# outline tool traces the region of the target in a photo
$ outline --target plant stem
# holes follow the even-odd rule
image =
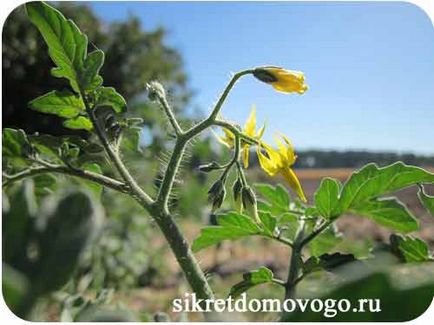
[[[199,123],[183,133],[177,135],[177,140],[170,159],[156,199],[161,208],[168,212],[168,200],[174,181],[177,172],[185,150],[185,146],[195,137],[203,131],[213,125],[218,125],[222,121],[215,121],[225,100],[235,84],[242,76],[253,73],[253,69],[248,69],[237,73],[233,76],[223,92],[217,103],[208,118]],[[229,123],[225,123],[225,126],[234,129],[234,133],[242,137],[242,133]]]
[[[323,231],[328,227],[330,226],[333,221],[331,220],[327,220],[311,233],[302,240],[300,244],[303,247],[309,243],[311,241]]]
[[[281,286],[285,287],[285,282],[283,280],[275,278],[274,279],[273,277],[272,282]]]
[[[285,299],[293,298],[295,293],[295,287],[296,281],[299,275],[302,264],[302,259],[301,252],[303,247],[301,244],[302,239],[304,235],[305,222],[302,220],[296,233],[292,248],[288,274],[287,280],[285,284]]]
[[[175,178],[184,154],[187,143],[186,139],[180,135],[177,139],[163,178],[156,200],[157,204],[166,212],[168,212],[168,205],[169,195],[172,189]]]
[[[210,120],[215,120],[222,106],[228,95],[236,83],[241,77],[247,75],[247,74],[251,74],[255,71],[252,69],[247,69],[234,74],[230,81],[224,90],[217,103],[214,108],[209,117]]]
[[[194,256],[189,244],[185,238],[177,225],[174,221],[173,217],[160,209],[158,203],[156,202],[150,212],[154,217],[157,223],[162,231],[187,279],[190,286],[199,299],[213,299],[214,296],[212,291],[204,274]]]
[[[293,247],[294,244],[290,239],[278,236],[274,236],[276,237],[271,237],[271,238],[276,240],[288,246]]]
[[[166,97],[162,96],[164,97],[159,96],[158,99],[158,100],[160,104],[163,108],[169,120],[169,121],[173,128],[176,134],[179,135],[183,133],[183,131],[178,122],[174,114],[172,109],[169,104]]]
[[[140,198],[144,205],[149,206],[151,205],[153,201],[148,194],[146,194],[136,182],[122,161],[118,153],[113,149],[106,136],[105,131],[101,128],[87,99],[82,91],[81,96],[86,107],[86,111],[94,127],[96,133],[111,161],[114,165],[116,169],[124,180],[126,184],[130,187],[134,194]]]
[[[255,139],[246,135],[236,128],[235,126],[228,122],[221,120],[215,120],[212,124],[214,125],[223,127],[231,131],[234,135],[235,136],[237,136],[243,140],[250,144],[256,144],[260,143]]]

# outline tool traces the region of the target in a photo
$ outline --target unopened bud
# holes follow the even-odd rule
[[[212,212],[214,212],[219,208],[221,207],[222,203],[223,203],[226,196],[226,191],[224,187],[223,187],[221,192],[219,192],[217,196],[214,199],[212,203]]]
[[[234,183],[232,188],[233,196],[234,201],[236,210],[240,213],[242,213],[243,209],[241,194],[243,187],[241,180],[238,178]]]
[[[257,203],[256,196],[252,189],[249,187],[244,187],[242,190],[241,196],[243,205],[246,210],[254,219],[257,223],[260,223],[260,221],[257,208]]]
[[[224,180],[220,179],[213,184],[208,192],[208,199],[209,201],[212,205],[212,210],[213,212],[221,206],[225,198],[226,194]]]
[[[165,98],[166,96],[164,88],[160,83],[156,81],[153,81],[146,84],[146,89],[148,93],[148,98],[153,101],[157,100],[160,98]]]

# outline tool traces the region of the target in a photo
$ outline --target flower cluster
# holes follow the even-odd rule
[[[256,124],[256,109],[254,106],[243,128],[230,129],[223,126],[223,136],[215,135],[219,142],[231,149],[235,149],[235,161],[238,167],[238,176],[232,187],[234,201],[237,209],[241,214],[244,209],[249,214],[259,223],[256,200],[255,194],[247,183],[242,170],[241,164],[239,164],[237,155],[242,156],[242,164],[245,170],[249,165],[249,159],[250,147],[255,145],[258,159],[260,166],[269,176],[273,177],[278,175],[282,177],[303,202],[307,201],[301,185],[292,167],[297,159],[294,149],[289,139],[284,134],[276,138],[277,147],[275,148],[262,140],[265,129],[265,124],[257,131]],[[259,80],[270,85],[278,91],[286,93],[295,93],[302,94],[309,88],[304,82],[304,75],[302,72],[287,70],[277,67],[263,67],[252,70],[252,74]],[[232,165],[231,163],[225,166],[221,166],[216,163],[212,163],[207,165],[201,166],[201,171],[209,171],[217,169],[224,169],[222,176],[213,184],[208,194],[214,210],[220,207],[226,195],[225,184],[228,172]],[[238,135],[234,134],[238,131]]]

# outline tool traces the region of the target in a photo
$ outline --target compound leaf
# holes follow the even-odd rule
[[[340,199],[340,208],[344,211],[361,204],[373,198],[381,196],[404,188],[413,185],[420,183],[434,183],[434,174],[428,172],[421,168],[407,165],[401,162],[397,162],[388,166],[381,168],[374,164],[369,164],[353,174],[345,184],[341,192]]]
[[[67,19],[57,10],[48,5],[43,2],[30,2],[25,5],[29,17],[31,21],[38,29],[42,35],[48,47],[50,57],[57,66],[52,71],[53,76],[68,79],[74,91],[80,93],[79,74],[84,70],[84,62],[87,51],[87,37],[79,29],[72,20]]]
[[[93,90],[99,87],[103,82],[103,80],[99,73],[100,70],[103,65],[105,56],[103,51],[98,49],[90,53],[89,54],[86,59],[84,65],[85,68],[83,72],[80,76],[80,81],[84,90],[88,92]]]
[[[316,207],[319,212],[324,218],[331,219],[335,218],[339,216],[340,212],[337,208],[339,205],[339,198],[340,184],[335,180],[331,178],[324,178],[321,182],[320,186],[316,192],[314,196]]]
[[[67,90],[63,91],[52,91],[33,100],[29,102],[29,107],[33,110],[43,113],[56,115],[60,117],[67,118],[73,118],[79,115],[85,108],[83,102],[79,96]]]
[[[389,198],[385,199],[373,199],[349,210],[353,213],[368,217],[377,223],[381,225],[403,233],[414,231],[418,229],[418,222],[404,205],[395,198]]]
[[[423,240],[409,236],[398,235],[393,233],[390,237],[391,250],[398,254],[403,261],[408,263],[415,262],[425,262],[431,260],[429,251],[428,246]]]
[[[93,125],[91,121],[87,118],[83,116],[78,116],[78,117],[64,121],[63,125],[68,128],[71,129],[80,130],[80,129],[84,130],[89,131],[93,129]]]
[[[434,196],[429,195],[425,193],[423,186],[420,186],[420,188],[418,192],[418,196],[420,201],[422,204],[428,211],[433,217],[434,215]]]
[[[96,106],[108,106],[112,108],[116,113],[121,113],[125,111],[126,109],[126,102],[124,98],[112,87],[102,87],[97,90],[96,102]]]
[[[319,256],[312,256],[303,263],[303,274],[305,275],[312,272],[322,270],[332,271],[335,268],[348,263],[356,261],[356,260],[353,254],[333,253],[335,254],[323,254]]]
[[[266,202],[266,204],[261,204],[263,210],[270,211],[274,215],[278,215],[287,212],[289,207],[290,199],[287,190],[280,184],[275,187],[268,184],[255,184],[255,188],[262,197]]]
[[[229,295],[235,298],[242,294],[244,292],[255,286],[266,283],[272,283],[273,279],[273,272],[269,269],[265,267],[261,267],[257,270],[251,271],[243,274],[243,281],[236,284],[231,288]]]
[[[195,239],[192,245],[192,250],[196,252],[202,249],[216,244],[226,239],[234,240],[251,235],[260,234],[262,230],[250,217],[233,212],[226,214],[217,216],[217,222],[218,226],[211,226],[203,228],[198,238]]]
[[[264,228],[266,235],[271,236],[273,235],[276,225],[277,221],[278,220],[269,213],[270,212],[259,211],[259,217]]]

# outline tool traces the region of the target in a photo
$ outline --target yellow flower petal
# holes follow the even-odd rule
[[[287,149],[283,143],[279,138],[275,137],[274,138],[278,148],[278,152],[281,157],[284,157],[285,161],[286,159],[287,153]]]
[[[293,170],[290,168],[285,168],[287,169],[283,169],[280,171],[282,175],[289,185],[297,194],[303,202],[307,202],[304,192],[301,186],[300,182],[297,177]]]
[[[291,142],[288,137],[283,134],[281,134],[281,136],[284,141],[286,145],[285,155],[286,159],[288,165],[291,166],[295,163],[297,157],[295,154],[294,148]]]
[[[263,170],[270,176],[274,176],[278,170],[277,167],[276,163],[271,159],[263,154],[261,150],[263,144],[261,144],[257,146],[257,154],[260,165]],[[265,149],[267,151],[267,155],[268,153],[267,149]]]
[[[250,114],[245,124],[243,132],[244,133],[249,136],[252,137],[256,136],[255,135],[256,127],[256,108],[257,107],[253,106]]]
[[[215,137],[218,141],[219,142],[229,148],[232,148],[234,145],[234,143],[233,139],[228,138],[227,134],[225,134],[225,137],[223,137],[215,133],[215,131],[211,129],[211,131]],[[224,130],[225,132],[225,129]]]
[[[308,90],[308,86],[304,82],[305,78],[303,73],[299,71],[289,70],[277,67],[266,67],[262,68],[258,68],[254,74],[258,79],[262,81],[270,84],[278,91],[286,93],[297,93],[302,94]]]
[[[257,139],[261,139],[264,133],[265,129],[265,123],[259,130],[256,136]]]

